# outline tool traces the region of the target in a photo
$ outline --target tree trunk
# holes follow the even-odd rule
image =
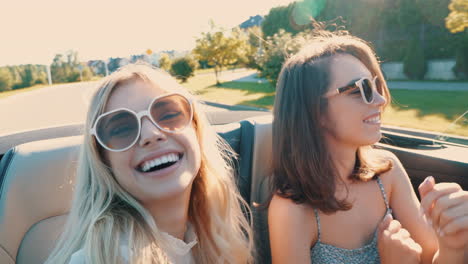
[[[218,67],[216,64],[214,68],[216,80],[216,86],[220,86],[220,83],[218,79]]]
[[[421,23],[420,26],[419,33],[419,37],[421,45],[424,50],[425,46],[425,23]]]

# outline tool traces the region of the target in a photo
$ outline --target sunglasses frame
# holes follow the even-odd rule
[[[141,135],[141,119],[146,116],[159,130],[169,133],[175,134],[183,132],[189,125],[193,118],[193,105],[191,100],[184,95],[180,93],[169,93],[158,96],[153,99],[149,105],[147,110],[144,110],[137,113],[131,109],[125,108],[120,108],[101,114],[95,121],[93,126],[90,130],[90,134],[95,137],[101,146],[110,151],[116,152],[120,152],[125,151],[133,147],[140,137]],[[105,145],[101,140],[96,131],[96,127],[99,121],[103,118],[118,111],[126,111],[135,116],[137,120],[138,126],[138,131],[137,136],[130,145],[124,148],[120,149],[112,149]],[[155,121],[151,115],[151,108],[157,100],[174,95],[178,95],[182,97],[189,103],[190,109],[190,116],[189,120],[186,125],[182,129],[175,131],[168,130],[163,128]]]
[[[356,87],[358,87],[360,91],[363,101],[367,104],[372,104],[374,100],[375,99],[374,94],[372,94],[372,99],[369,103],[365,97],[365,96],[362,84],[365,79],[369,80],[372,86],[371,88],[373,93],[377,88],[376,80],[378,79],[378,76],[375,76],[375,77],[371,79],[367,77],[363,77],[356,81],[350,84],[343,87],[338,88],[326,94],[325,97],[331,97],[345,92],[353,89]]]

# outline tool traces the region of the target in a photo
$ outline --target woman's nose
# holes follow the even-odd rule
[[[373,103],[374,104],[378,106],[380,106],[385,105],[387,101],[385,97],[381,95],[378,91],[373,91],[374,95],[373,93],[374,98]]]
[[[143,147],[155,144],[158,142],[165,141],[167,138],[166,134],[162,131],[147,117],[143,117],[141,121],[141,129],[139,143],[140,146]]]

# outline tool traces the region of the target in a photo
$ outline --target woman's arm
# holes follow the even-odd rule
[[[310,247],[311,249],[312,240],[316,241],[317,237],[317,227],[314,215],[312,210],[304,205],[295,204],[293,201],[274,195],[270,204],[268,214],[268,221],[270,242],[272,258],[272,264],[278,264],[287,263],[310,264],[311,260]]]
[[[420,213],[420,205],[409,178],[401,163],[393,153],[386,151],[382,151],[386,157],[391,159],[393,163],[393,167],[389,172],[382,174],[382,180],[390,185],[389,196],[390,201],[389,202],[396,218],[407,231],[411,234],[411,238],[422,247],[421,263],[426,264],[432,263],[432,259],[438,248],[437,238],[434,232]]]
[[[411,238],[409,233],[406,229],[402,228],[400,223],[396,220],[393,220],[392,216],[389,213],[378,226],[378,250],[382,264],[396,263],[400,264],[415,263],[419,264],[421,260],[421,256],[422,248]]]
[[[468,263],[468,192],[463,190],[457,183],[443,183],[435,184],[434,177],[429,177],[419,186],[419,190],[421,197],[421,206],[425,215],[429,219],[434,230],[436,230],[439,244],[439,249],[434,259],[434,263]]]

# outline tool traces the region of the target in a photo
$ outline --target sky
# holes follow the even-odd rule
[[[258,14],[266,15],[271,8],[293,2],[293,0],[237,0],[233,1],[223,0],[105,0],[2,0],[0,12],[0,66],[7,65],[30,64],[50,64],[55,54],[73,50],[78,52],[80,61],[113,57],[127,57],[133,54],[141,54],[150,49],[155,52],[166,50],[191,50],[195,45],[195,40],[201,33],[210,29],[209,22],[211,18],[218,25],[225,28],[231,28]]]

